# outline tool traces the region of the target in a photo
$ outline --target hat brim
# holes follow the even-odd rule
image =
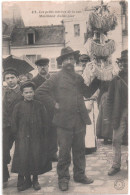
[[[77,51],[71,52],[68,53],[60,56],[56,58],[57,62],[62,62],[64,58],[72,54],[75,56],[79,56],[77,55],[81,52],[78,50]]]

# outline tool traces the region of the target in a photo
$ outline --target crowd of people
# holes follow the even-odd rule
[[[75,71],[75,64],[80,51],[74,51],[71,47],[66,47],[61,50],[61,55],[57,58],[57,62],[62,64],[62,69],[58,72],[50,75],[48,70],[49,64],[49,59],[43,58],[35,62],[38,72],[37,76],[33,78],[24,78],[24,81],[19,82],[19,72],[15,69],[12,68],[4,69],[3,78],[7,85],[3,91],[3,187],[7,187],[9,176],[8,164],[11,162],[10,151],[15,141],[15,149],[12,161],[12,165],[11,172],[18,174],[17,185],[18,191],[23,191],[33,186],[34,190],[40,190],[41,187],[38,181],[38,176],[52,170],[52,162],[57,162],[57,167],[58,183],[60,191],[66,191],[69,187],[69,182],[70,178],[69,169],[71,162],[71,155],[73,160],[73,178],[76,183],[89,184],[95,182],[90,178],[89,178],[85,170],[86,163],[85,154],[85,138],[87,131],[87,127],[93,122],[90,118],[90,110],[86,108],[85,99],[90,99],[97,102],[99,112],[96,123],[95,142],[96,143],[96,138],[103,138],[105,143],[112,142],[113,146],[113,163],[111,168],[107,174],[111,176],[120,171],[121,163],[121,146],[124,134],[127,132],[128,126],[128,51],[126,50],[121,52],[121,58],[119,58],[117,62],[120,68],[120,72],[119,75],[115,76],[112,81],[102,81],[96,78],[91,82],[89,86],[86,85],[82,76]],[[83,54],[79,59],[83,69],[90,60],[89,56]],[[96,144],[94,146],[96,149]]]

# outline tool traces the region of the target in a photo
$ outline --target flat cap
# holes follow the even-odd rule
[[[44,66],[48,64],[49,63],[49,59],[47,58],[42,58],[38,60],[34,63],[38,66]]]
[[[80,54],[79,60],[82,62],[86,62],[90,61],[90,57],[88,55],[84,54],[82,54],[81,56]]]
[[[6,74],[12,74],[16,76],[19,76],[19,72],[14,68],[7,68],[3,70],[5,71],[3,72],[5,77]]]
[[[20,85],[20,89],[22,92],[24,88],[27,87],[32,87],[35,91],[35,83],[30,80],[26,80],[26,81],[21,83]]]

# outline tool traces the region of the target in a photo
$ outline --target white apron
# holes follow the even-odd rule
[[[91,120],[92,124],[90,125],[86,125],[86,129],[85,144],[85,148],[95,148],[96,146],[96,123],[98,114],[98,110],[97,103],[96,101],[91,100],[89,101],[85,101],[85,104],[88,111],[91,110],[89,113],[89,116]]]

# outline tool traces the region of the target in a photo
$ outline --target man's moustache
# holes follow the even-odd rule
[[[43,74],[47,74],[47,72],[44,68],[42,71]]]
[[[63,66],[65,67],[68,68],[66,67],[74,68],[74,65],[70,63],[67,64]]]

